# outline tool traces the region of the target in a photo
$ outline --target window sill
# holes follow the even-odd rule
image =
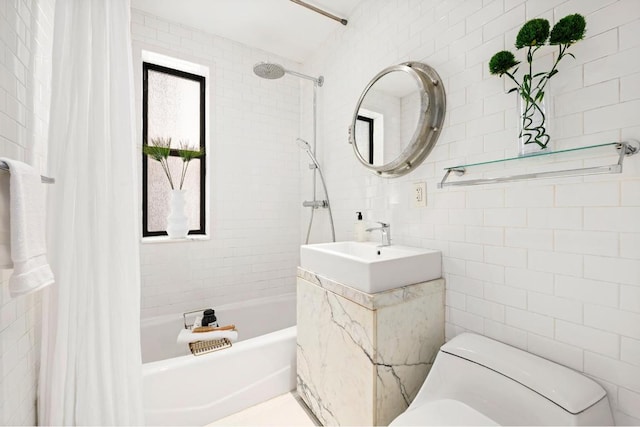
[[[167,236],[159,236],[145,237],[141,238],[141,243],[146,244],[152,244],[163,243],[161,244],[170,243],[183,243],[193,241],[206,241],[211,239],[208,235],[191,235],[184,238],[174,239]]]

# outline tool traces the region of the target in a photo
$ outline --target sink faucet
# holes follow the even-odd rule
[[[390,224],[383,222],[377,221],[380,225],[380,227],[374,227],[366,229],[365,231],[370,232],[376,230],[381,230],[381,245],[378,246],[390,246],[391,244],[391,239]]]

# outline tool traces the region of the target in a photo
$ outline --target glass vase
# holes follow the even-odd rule
[[[525,156],[538,153],[545,151],[550,151],[549,118],[549,109],[545,98],[535,101],[522,95],[518,96],[519,110],[519,156]]]
[[[185,213],[186,197],[186,190],[181,190],[173,189],[171,190],[170,207],[170,213],[167,218],[167,228],[166,230],[169,238],[174,239],[186,238],[189,230],[188,219]]]

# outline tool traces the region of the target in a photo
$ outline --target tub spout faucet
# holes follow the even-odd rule
[[[381,245],[378,246],[390,246],[391,244],[391,237],[390,224],[383,222],[377,221],[380,225],[380,227],[374,227],[366,229],[365,231],[370,232],[376,230],[380,230],[381,232]]]

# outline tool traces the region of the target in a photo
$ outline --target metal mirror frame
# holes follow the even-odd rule
[[[421,164],[433,149],[441,132],[446,110],[446,99],[443,82],[435,70],[426,64],[417,62],[405,62],[384,69],[373,78],[364,89],[357,103],[351,125],[349,129],[349,143],[353,145],[354,152],[359,162],[376,175],[384,177],[398,177],[406,174]],[[419,120],[413,135],[409,143],[398,157],[391,162],[378,166],[371,165],[359,152],[355,139],[355,128],[359,110],[368,92],[375,84],[379,80],[386,75],[396,71],[406,72],[416,80],[418,87],[422,89],[420,115]]]

